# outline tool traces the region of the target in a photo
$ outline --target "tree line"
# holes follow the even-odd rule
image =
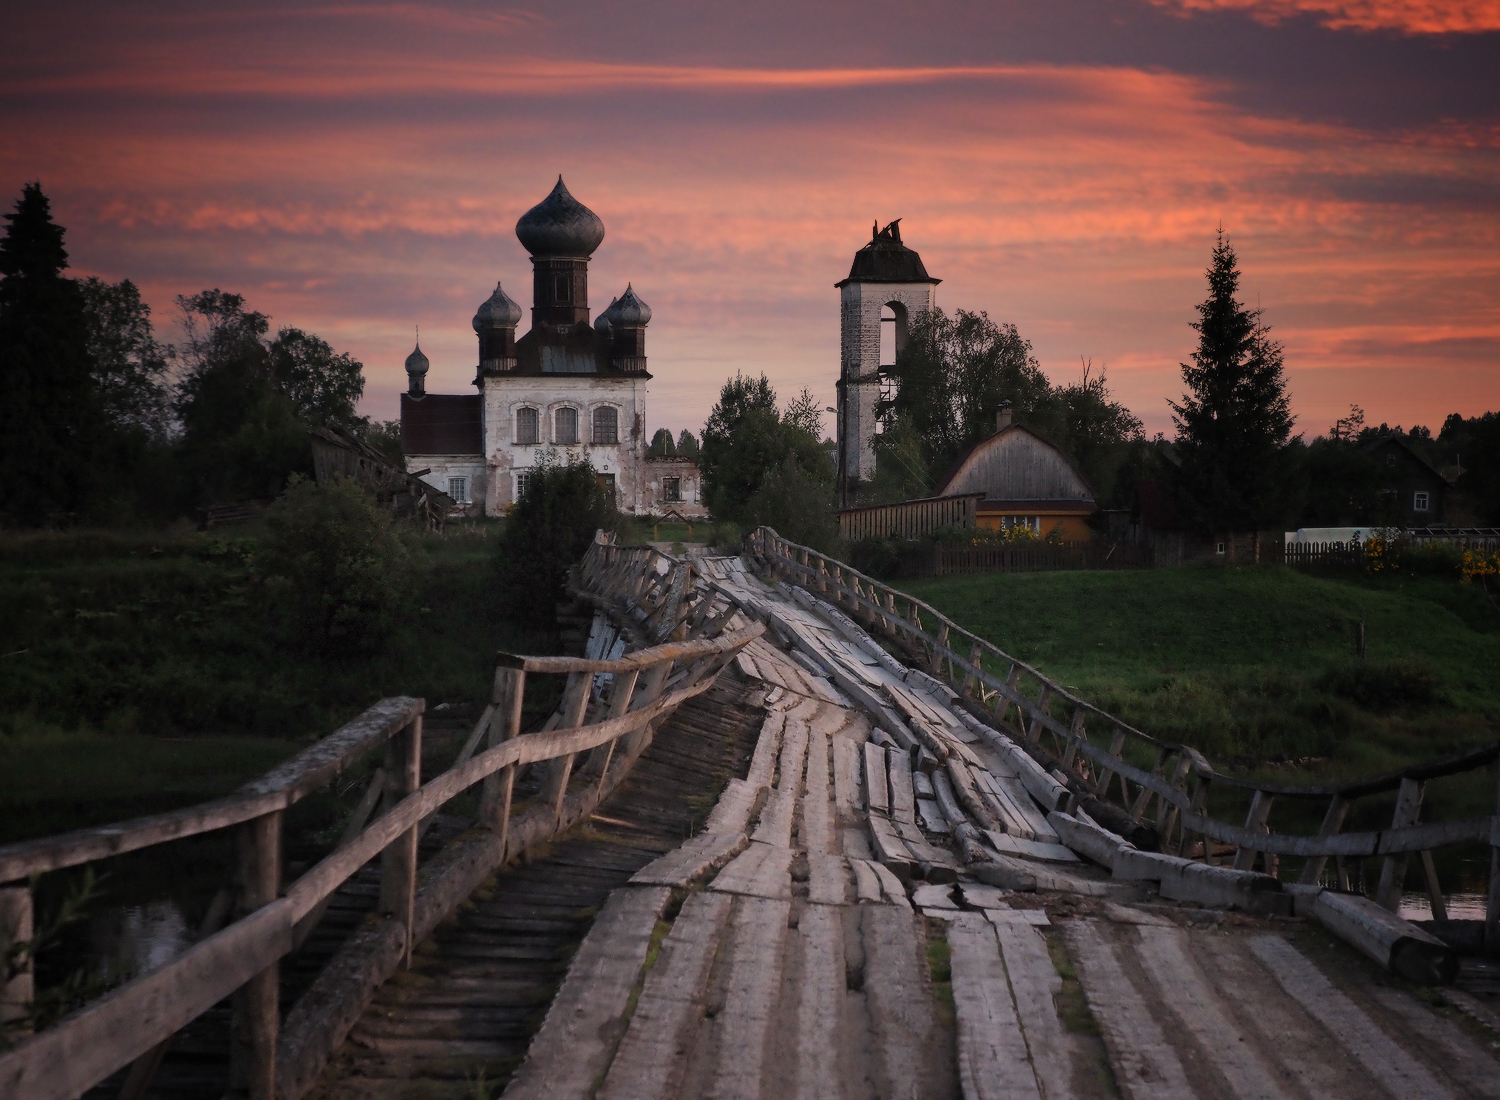
[[[175,299],[185,339],[175,346],[158,340],[150,311],[133,282],[69,278],[64,228],[56,224],[40,184],[26,184],[0,240],[0,437],[7,441],[0,457],[0,515],[7,524],[161,522],[209,504],[279,495],[291,474],[312,472],[307,428],[332,423],[356,431],[387,452],[400,448],[395,424],[373,424],[354,413],[364,385],[362,365],[315,335],[291,326],[271,331],[269,316],[250,309],[242,296],[215,288]]]

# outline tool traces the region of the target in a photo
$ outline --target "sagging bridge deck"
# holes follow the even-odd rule
[[[580,587],[617,615],[597,621],[589,658],[502,660],[495,697],[453,769],[421,786],[409,763],[420,728],[418,701],[387,701],[378,736],[356,731],[300,767],[300,788],[263,780],[247,799],[325,783],[332,761],[388,740],[385,811],[283,893],[265,865],[276,844],[260,804],[164,826],[168,833],[232,818],[242,835],[242,917],[199,948],[256,922],[272,965],[194,992],[199,1012],[237,986],[234,1078],[184,1079],[174,1093],[171,1056],[148,1090],[143,1069],[189,1009],[139,1017],[148,975],[0,1057],[0,1095],[70,1097],[106,1078],[107,1095],[220,1095],[226,1085],[260,1096],[505,1096],[1236,1097],[1495,1096],[1500,1089],[1481,959],[1440,995],[1467,1018],[1413,995],[1408,981],[1452,981],[1459,960],[1452,948],[1391,914],[1407,853],[1493,836],[1493,821],[1417,825],[1421,783],[1444,772],[1489,765],[1494,747],[1445,765],[1337,790],[1258,790],[1243,827],[1207,817],[1207,785],[1228,781],[1188,748],[1151,741],[975,639],[960,653],[954,627],[920,604],[761,530],[745,559],[669,560],[648,550],[596,543],[579,574]],[[308,992],[279,1020],[275,962],[326,913],[362,891],[376,913],[352,929]],[[1384,906],[1319,886],[1326,858],[1385,854]],[[0,853],[0,882],[13,872],[120,850],[120,832]],[[526,676],[568,674],[562,705],[541,732],[518,734]],[[1319,838],[1269,833],[1276,798],[1321,797],[1330,803]],[[1350,801],[1383,790],[1399,792],[1394,827],[1374,836],[1338,832]],[[437,806],[477,781],[484,786],[477,828],[444,838]],[[1300,883],[1284,885],[1256,870],[1257,852],[1307,857]],[[103,1036],[112,1046],[84,1069],[48,1062]],[[1130,739],[1152,748],[1155,768],[1131,765]],[[1213,866],[1214,842],[1235,844],[1231,866]]]

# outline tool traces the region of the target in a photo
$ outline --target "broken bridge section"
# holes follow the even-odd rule
[[[798,588],[761,582],[738,557],[696,561],[703,580],[771,629],[739,652],[734,672],[765,708],[746,773],[731,780],[698,835],[635,872],[601,910],[505,1097],[745,1097],[1036,1097],[1455,1097],[1500,1095],[1494,1041],[1419,999],[1296,918],[1167,902],[1149,880],[1123,879],[1064,843],[1054,778],[986,733],[940,682],[903,665],[837,610]]]

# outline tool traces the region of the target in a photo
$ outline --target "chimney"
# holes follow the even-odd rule
[[[1005,401],[1000,404],[996,414],[996,431],[997,433],[1006,429],[1012,424],[1012,407],[1011,402]]]

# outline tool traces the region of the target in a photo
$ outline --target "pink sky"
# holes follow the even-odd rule
[[[1240,253],[1244,289],[1284,342],[1298,430],[1317,435],[1355,402],[1373,423],[1440,425],[1445,415],[1500,408],[1500,116],[1492,73],[1500,66],[1500,5],[1274,0],[1071,0],[1063,5],[948,5],[913,23],[909,6],[735,9],[593,5],[568,14],[462,5],[399,4],[272,8],[50,6],[0,47],[0,98],[8,121],[0,168],[10,203],[25,180],[40,179],[67,234],[75,273],[136,280],[169,336],[172,297],[214,285],[239,292],[277,323],[309,328],[366,364],[365,413],[393,418],[414,326],[420,325],[432,392],[468,392],[477,355],[469,319],[498,279],[527,306],[530,266],[512,231],[517,217],[546,194],[558,174],[607,224],[591,270],[595,311],[631,282],[651,307],[649,428],[699,429],[726,375],[765,371],[785,396],[805,386],[831,405],[838,366],[838,281],[874,222],[902,218],[903,235],[939,279],[939,305],[982,310],[1020,327],[1053,380],[1074,378],[1087,357],[1152,431],[1167,430],[1215,229],[1222,224]]]

